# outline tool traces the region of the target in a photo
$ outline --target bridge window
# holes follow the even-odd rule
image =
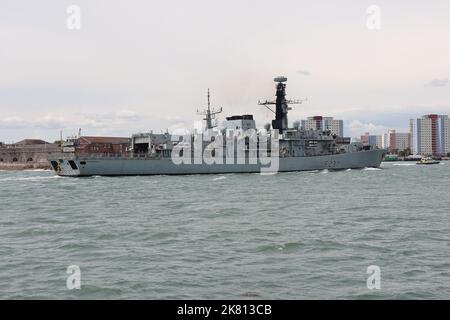
[[[12,160],[12,162],[17,162],[18,160],[15,156]]]
[[[32,162],[33,161],[33,157],[32,159],[31,157],[27,159],[27,162]]]

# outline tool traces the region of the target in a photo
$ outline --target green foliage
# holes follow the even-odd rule
[[[412,155],[411,149],[410,148],[406,148],[404,151],[404,156],[406,157]]]
[[[399,155],[399,150],[397,149],[390,149],[390,153],[393,154]]]

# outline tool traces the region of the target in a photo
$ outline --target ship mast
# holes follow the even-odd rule
[[[287,117],[288,111],[292,109],[288,104],[299,104],[303,102],[303,100],[287,100],[285,90],[286,86],[287,78],[283,76],[274,78],[274,81],[277,83],[276,88],[276,101],[267,101],[262,102],[258,101],[258,105],[262,105],[264,106],[275,114],[275,118],[272,122],[272,129],[278,129],[280,133],[289,128],[288,127],[288,119]],[[274,112],[268,105],[275,105],[276,107]]]
[[[216,109],[211,109],[210,98],[210,91],[208,87],[207,96],[207,108],[201,112],[197,110],[197,114],[206,116],[203,120],[207,121],[206,122],[206,128],[209,129],[216,127],[216,124],[213,124],[213,119],[215,119],[215,115],[220,113],[222,112],[222,108]]]

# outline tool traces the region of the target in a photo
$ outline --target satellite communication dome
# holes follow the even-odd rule
[[[274,81],[277,82],[286,82],[287,80],[287,78],[283,76],[281,76],[274,78]]]

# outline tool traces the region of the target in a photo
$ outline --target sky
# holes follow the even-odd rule
[[[201,118],[196,111],[205,107],[207,87],[211,90],[212,105],[224,108],[218,122],[232,114],[253,114],[261,127],[273,118],[273,114],[257,104],[258,100],[274,99],[275,90],[274,76],[287,76],[287,96],[292,99],[308,99],[303,104],[295,105],[289,115],[290,123],[314,115],[332,116],[344,120],[344,135],[355,137],[367,131],[379,135],[390,129],[407,132],[409,119],[431,113],[450,114],[450,1],[428,1],[396,0],[384,1],[346,0],[340,1],[192,0],[188,1],[52,0],[29,1],[19,0],[0,0],[0,141],[11,142],[27,138],[40,138],[50,141],[59,140],[60,130],[66,136],[77,134],[80,127],[83,135],[129,136],[133,133],[192,127]],[[80,29],[69,29],[66,22],[73,21],[73,12],[66,12],[71,4],[80,8]],[[368,8],[374,5],[379,9],[378,29],[367,23],[377,17]]]

